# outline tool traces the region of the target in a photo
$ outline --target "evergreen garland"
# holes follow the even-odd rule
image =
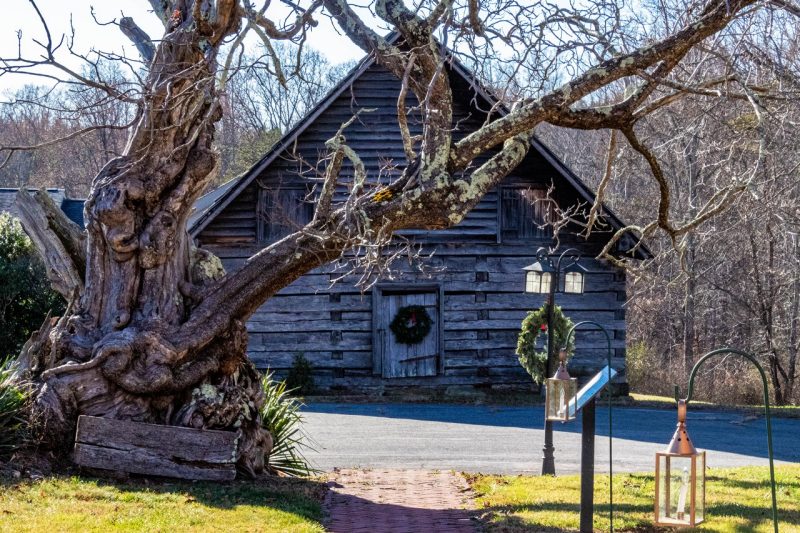
[[[547,330],[547,304],[545,303],[542,307],[529,313],[522,323],[516,353],[521,364],[537,384],[541,384],[546,379],[547,359],[547,341],[545,340],[543,351],[537,351],[536,342],[542,332],[550,334]],[[565,337],[574,324],[569,318],[565,316],[559,306],[554,306],[553,313],[553,324],[555,332],[554,343],[554,358],[564,344]],[[568,357],[574,353],[574,336],[567,347]]]
[[[417,344],[423,341],[425,337],[429,334],[433,321],[424,307],[419,305],[411,305],[400,308],[389,326],[395,337],[398,343],[410,345]]]

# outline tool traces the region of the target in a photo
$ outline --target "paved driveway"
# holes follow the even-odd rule
[[[317,451],[308,454],[310,460],[323,470],[352,467],[453,470],[495,473],[539,473],[541,466],[543,408],[539,407],[502,407],[431,404],[361,404],[313,403],[305,407],[306,431],[316,443]],[[765,423],[763,418],[731,413],[692,411],[690,406],[687,424],[690,434],[698,448],[709,450],[708,463],[711,468],[767,464]],[[672,436],[676,421],[676,411],[626,408],[616,408],[614,412],[614,471],[653,471],[654,453],[664,448]],[[554,436],[557,473],[578,472],[580,464],[580,419],[568,424],[556,424]],[[784,462],[800,462],[800,419],[773,419],[775,458]],[[597,470],[607,471],[608,461],[607,409],[597,408]]]

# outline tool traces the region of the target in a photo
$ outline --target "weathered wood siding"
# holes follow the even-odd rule
[[[74,462],[81,466],[98,469],[194,480],[230,481],[236,477],[236,453],[238,438],[237,432],[199,429],[87,416],[80,416],[78,420],[73,455]]]
[[[238,246],[244,244],[253,244],[257,242],[257,223],[256,208],[258,195],[256,187],[249,187],[233,200],[229,206],[214,219],[213,223],[202,232],[199,240],[203,243],[212,243],[220,245]]]
[[[301,353],[313,363],[318,386],[327,387],[378,387],[387,385],[524,384],[530,382],[514,354],[521,321],[529,310],[542,306],[543,296],[522,293],[524,277],[521,268],[532,262],[532,250],[526,247],[502,245],[437,244],[435,259],[429,265],[445,269],[429,277],[411,272],[402,273],[392,282],[440,284],[443,292],[442,310],[444,355],[441,374],[433,378],[385,380],[373,372],[373,307],[371,293],[361,294],[347,278],[329,288],[330,280],[338,275],[323,269],[310,273],[284,289],[261,308],[248,323],[251,356],[257,366],[283,372],[289,367],[295,354]],[[623,274],[593,259],[586,259],[581,261],[587,268],[584,295],[557,294],[557,303],[573,321],[592,320],[601,323],[613,333],[614,367],[624,367],[625,339],[625,280]],[[602,367],[606,357],[605,340],[601,333],[583,332],[578,335],[578,351],[570,366],[576,375],[592,372]],[[251,250],[214,247],[212,251],[222,256],[225,264],[234,269]]]
[[[427,276],[416,271],[401,271],[393,282],[435,284],[441,295],[443,349],[437,377],[384,379],[374,369],[373,297],[355,288],[348,278],[330,287],[331,280],[336,277],[327,267],[305,275],[263,305],[248,323],[251,356],[259,367],[284,372],[299,352],[313,363],[318,386],[332,388],[466,384],[479,385],[526,384],[530,381],[514,354],[520,324],[527,311],[542,305],[543,296],[523,294],[523,267],[533,262],[536,248],[551,244],[547,234],[525,234],[519,239],[502,239],[499,228],[502,218],[499,190],[489,192],[458,226],[442,231],[404,231],[422,245],[425,252],[435,251]],[[199,235],[199,242],[221,257],[228,270],[234,270],[261,246],[257,221],[259,187],[306,187],[310,192],[319,175],[316,167],[326,140],[360,108],[373,108],[345,131],[348,144],[360,155],[370,175],[385,182],[396,172],[390,165],[405,160],[395,112],[400,83],[381,67],[371,66],[297,137],[293,154],[283,153]],[[568,234],[560,235],[561,246],[578,246],[586,258],[581,263],[588,268],[584,295],[557,294],[557,302],[574,321],[595,320],[612,330],[616,367],[624,366],[625,332],[625,279],[621,271],[593,259],[609,234],[595,233],[590,243]],[[554,184],[559,205],[573,205],[578,195],[543,157],[533,151],[503,184],[542,188]],[[604,337],[598,333],[580,333],[572,370],[586,372],[601,367],[606,354]],[[486,117],[469,107],[474,95],[463,79],[452,77],[460,137],[480,125]],[[345,165],[338,196],[343,199],[353,169]]]

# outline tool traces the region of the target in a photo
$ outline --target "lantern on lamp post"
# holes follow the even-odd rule
[[[564,293],[581,294],[584,292],[584,276],[582,267],[576,263],[566,268],[564,275]]]
[[[701,357],[693,367],[689,376],[688,392],[685,399],[679,398],[679,388],[675,386],[675,398],[678,403],[678,427],[666,452],[656,454],[655,498],[655,521],[656,525],[677,526],[695,526],[705,519],[705,475],[706,461],[705,452],[697,452],[688,436],[685,425],[686,407],[693,397],[694,381],[701,366],[709,359],[718,356],[738,355],[744,358],[755,366],[761,377],[766,427],[771,493],[773,532],[778,533],[777,493],[775,480],[768,380],[765,371],[754,355],[735,349],[724,347],[713,350]]]
[[[526,273],[525,284],[525,293],[549,294],[551,288],[552,276],[549,271],[545,271],[541,262],[538,261],[524,268]]]
[[[662,526],[684,526],[693,527],[703,522],[705,510],[705,476],[706,460],[705,451],[698,452],[689,438],[685,423],[686,413],[686,400],[680,400],[678,404],[678,420],[677,429],[666,451],[656,453],[655,494],[655,524]]]
[[[576,406],[575,400],[577,395],[577,379],[570,376],[566,368],[566,362],[567,354],[566,349],[562,348],[559,354],[560,363],[558,368],[553,377],[546,380],[546,419],[549,421],[557,421],[566,422],[576,419],[576,408],[570,410],[569,405],[571,401]]]

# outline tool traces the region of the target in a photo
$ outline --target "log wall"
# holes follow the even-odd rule
[[[313,364],[317,385],[323,388],[371,388],[395,385],[415,385],[438,386],[460,384],[477,385],[526,384],[531,381],[518,362],[515,351],[521,321],[528,311],[543,305],[544,296],[523,293],[524,279],[522,268],[531,263],[534,247],[501,245],[436,244],[436,253],[427,266],[440,271],[429,275],[403,271],[393,282],[435,284],[442,288],[443,344],[442,374],[433,378],[406,378],[399,380],[385,380],[373,373],[373,306],[371,293],[361,293],[349,278],[329,287],[331,280],[339,275],[326,268],[314,271],[282,290],[257,311],[248,323],[250,356],[259,368],[276,370],[280,376],[289,368],[295,355],[301,353]],[[557,293],[556,302],[573,321],[592,320],[601,323],[611,331],[615,368],[623,368],[625,351],[625,278],[623,273],[594,259],[582,259],[581,264],[587,268],[584,295]],[[599,370],[605,364],[606,342],[601,333],[584,332],[578,334],[578,350],[570,366],[574,374],[582,375]],[[236,269],[254,249],[211,246],[211,251],[221,256],[228,269]]]
[[[285,373],[296,354],[302,353],[314,366],[316,383],[321,388],[377,388],[395,385],[473,385],[477,386],[522,385],[531,383],[514,353],[521,322],[527,311],[542,305],[544,296],[524,294],[524,266],[533,262],[536,248],[552,244],[546,234],[513,242],[503,241],[499,227],[501,219],[499,190],[489,192],[458,226],[441,231],[407,231],[403,233],[422,245],[424,253],[436,252],[427,263],[428,273],[401,270],[392,282],[433,284],[439,288],[443,325],[443,348],[437,377],[384,379],[374,373],[373,297],[356,289],[351,278],[330,286],[337,274],[324,267],[301,278],[264,304],[248,323],[250,354],[257,366]],[[373,64],[325,107],[315,111],[287,150],[271,162],[198,236],[199,243],[221,257],[228,271],[236,270],[244,260],[263,246],[258,236],[270,233],[258,230],[259,187],[305,187],[312,191],[322,171],[317,168],[326,140],[359,109],[368,108],[345,132],[347,143],[360,155],[373,181],[386,182],[397,173],[391,165],[404,159],[395,110],[400,83],[388,72]],[[560,247],[573,246],[580,248],[587,271],[584,295],[557,294],[556,302],[573,321],[592,320],[602,323],[612,332],[616,368],[624,367],[625,339],[625,274],[593,258],[610,234],[597,231],[588,242],[570,234],[560,234]],[[574,205],[579,195],[539,152],[532,151],[503,184],[539,188],[555,185],[555,198],[560,205]],[[481,104],[465,79],[451,75],[459,127],[456,138],[479,126],[486,117],[479,112]],[[581,333],[578,337],[579,350],[570,368],[582,374],[600,369],[606,357],[605,338],[597,333]],[[345,164],[337,198],[344,199],[353,169]]]

